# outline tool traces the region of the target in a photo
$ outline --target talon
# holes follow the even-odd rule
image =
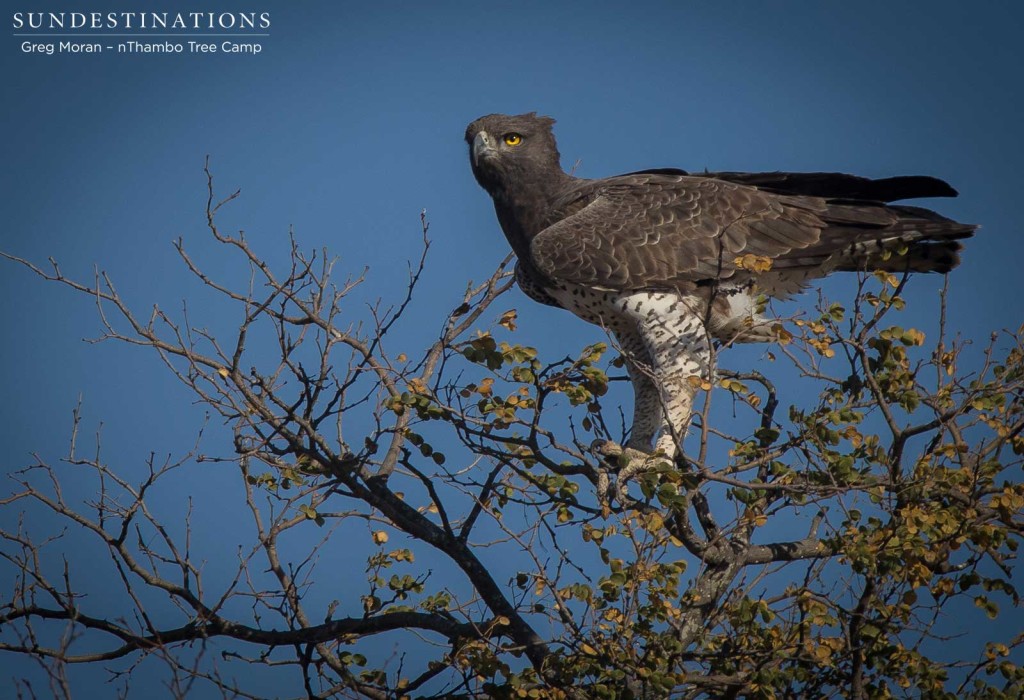
[[[662,454],[657,452],[653,454],[634,448],[623,446],[611,440],[595,440],[590,447],[591,451],[606,463],[619,469],[626,469],[635,461],[645,461]]]
[[[628,496],[628,483],[636,476],[643,473],[656,470],[663,465],[672,463],[672,459],[666,455],[665,450],[657,449],[652,453],[629,447],[625,447],[611,440],[596,440],[590,444],[590,451],[610,465],[618,468],[618,474],[614,488],[616,500],[623,504]],[[601,490],[602,506],[604,495],[608,490]]]
[[[617,457],[623,453],[623,447],[619,444],[611,440],[605,440],[597,439],[592,442],[590,446],[591,452],[601,457]]]
[[[611,510],[611,486],[607,471],[601,470],[598,475],[597,486],[598,501],[601,507],[601,511],[602,517],[606,518],[610,516]]]

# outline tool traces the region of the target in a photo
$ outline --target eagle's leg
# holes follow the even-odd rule
[[[695,297],[688,297],[666,292],[646,292],[627,295],[620,301],[622,311],[633,320],[644,343],[652,374],[659,391],[658,419],[661,429],[654,450],[670,457],[675,455],[682,441],[691,417],[697,388],[710,377],[711,353],[710,337],[700,312],[707,302]]]
[[[634,390],[634,404],[633,421],[627,446],[635,450],[649,453],[654,450],[654,437],[664,425],[663,412],[661,411],[662,399],[657,385],[651,377],[649,368],[640,368],[627,365],[627,367]]]
[[[622,354],[634,393],[633,420],[625,446],[610,440],[598,440],[593,443],[592,450],[597,457],[613,465],[618,476],[613,488],[606,473],[602,473],[603,482],[599,480],[598,489],[603,511],[607,514],[613,496],[623,503],[625,485],[631,474],[651,468],[654,458],[654,438],[665,422],[660,391],[654,379],[653,367],[643,338],[637,331],[634,323],[619,324],[614,332],[616,343]],[[627,478],[622,478],[622,472],[627,472]]]
[[[654,438],[665,422],[661,408],[662,402],[658,386],[654,379],[652,362],[643,338],[630,323],[630,327],[620,329],[615,335],[624,357],[626,367],[634,393],[633,423],[630,429],[627,447],[645,453],[651,453],[654,448]]]
[[[617,309],[623,317],[631,322],[643,344],[644,353],[635,353],[630,363],[630,375],[634,385],[636,410],[629,446],[623,451],[630,461],[619,471],[617,489],[620,501],[627,482],[638,473],[648,471],[673,458],[679,450],[692,414],[697,387],[711,376],[711,348],[709,335],[699,311],[706,303],[699,299],[666,292],[640,292],[621,295],[617,302]],[[652,437],[660,430],[654,452],[650,453]],[[656,397],[651,390],[652,386],[657,388]]]

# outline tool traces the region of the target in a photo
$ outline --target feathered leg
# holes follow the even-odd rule
[[[681,444],[692,414],[695,395],[700,381],[710,376],[711,350],[707,329],[699,312],[703,300],[667,293],[641,292],[621,295],[615,304],[622,317],[630,322],[643,345],[644,353],[636,352],[630,360],[630,376],[634,384],[636,412],[629,445],[625,452],[630,462],[619,472],[618,487],[620,499],[624,493],[624,486],[632,476],[655,466],[666,457],[673,457]],[[619,335],[625,351],[632,344],[625,333]],[[651,439],[659,429],[654,455],[650,454]],[[657,402],[653,401],[652,386],[657,388]],[[649,361],[649,367],[643,367],[643,360]]]
[[[652,452],[654,448],[654,438],[663,425],[662,403],[659,389],[654,380],[652,362],[642,335],[633,326],[617,330],[615,336],[624,357],[626,367],[634,393],[634,403],[633,420],[629,435],[627,447],[646,453]]]
[[[656,292],[640,292],[621,295],[616,305],[621,314],[634,323],[650,362],[649,370],[659,391],[658,417],[651,416],[649,411],[639,419],[644,426],[657,423],[662,427],[655,447],[669,456],[673,455],[686,430],[693,408],[693,402],[699,380],[707,379],[710,375],[711,352],[709,335],[699,310],[707,303],[697,297],[683,297],[676,294]],[[638,388],[642,394],[646,389],[642,382]],[[643,372],[645,368],[637,367],[636,373]]]

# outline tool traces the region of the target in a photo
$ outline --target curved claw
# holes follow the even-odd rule
[[[607,462],[619,468],[615,488],[615,498],[621,503],[625,503],[628,496],[628,484],[636,475],[655,470],[669,460],[661,450],[652,453],[648,453],[634,448],[624,447],[610,440],[596,440],[591,445],[591,451]],[[607,497],[602,493],[602,498]]]

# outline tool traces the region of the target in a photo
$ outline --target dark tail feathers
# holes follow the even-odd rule
[[[851,229],[841,226],[828,234],[841,235],[846,239],[846,246],[835,254],[838,270],[855,271],[882,269],[891,272],[930,272],[947,273],[960,263],[961,240],[971,237],[976,229],[976,225],[959,223],[927,209],[909,206],[889,206],[881,208],[893,218],[882,228],[871,227]]]

